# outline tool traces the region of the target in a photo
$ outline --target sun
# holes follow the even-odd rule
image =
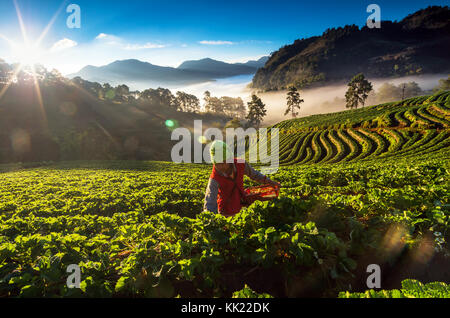
[[[40,46],[35,44],[29,43],[24,43],[13,42],[11,45],[12,55],[15,60],[19,63],[24,66],[32,66],[40,63],[42,57],[43,57],[44,53],[43,49],[39,47]]]
[[[17,0],[13,0],[16,11],[19,24],[22,35],[22,41],[13,41],[0,33],[0,38],[8,42],[11,48],[12,58],[20,64],[20,66],[33,66],[41,62],[46,52],[42,49],[40,45],[42,41],[47,34],[57,18],[63,7],[65,0],[61,5],[50,21],[42,32],[39,37],[31,39],[29,37],[20,9],[18,5]]]
[[[41,111],[45,122],[47,122],[45,110],[40,89],[38,77],[35,66],[42,58],[45,52],[40,46],[40,44],[52,26],[63,7],[62,4],[60,7],[37,39],[29,40],[27,32],[17,1],[13,0],[16,10],[17,16],[21,31],[23,40],[21,41],[13,41],[2,34],[0,34],[0,38],[6,41],[10,46],[13,59],[17,61],[19,64],[6,84],[0,89],[0,99],[4,96],[11,84],[16,83],[18,74],[25,68],[29,67],[34,82],[34,86]]]

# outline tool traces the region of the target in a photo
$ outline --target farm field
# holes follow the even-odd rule
[[[0,297],[37,297],[227,297],[250,294],[245,285],[256,293],[278,297],[419,297],[430,296],[449,297],[450,268],[449,237],[450,220],[449,144],[450,92],[338,113],[289,120],[276,125],[280,130],[280,169],[272,178],[282,184],[279,198],[269,202],[256,202],[231,219],[202,211],[204,192],[211,169],[209,165],[135,161],[103,161],[0,165]],[[367,264],[378,264],[382,269],[382,288],[390,291],[366,292]],[[77,263],[82,269],[81,289],[70,289],[66,287],[67,267]],[[253,185],[246,179],[246,186]]]
[[[444,92],[429,96],[421,96],[402,101],[367,107],[350,111],[311,116],[282,122],[272,127],[280,128],[280,163],[284,165],[318,163],[328,163],[347,162],[387,158],[403,158],[413,155],[435,152],[450,145],[450,92]]]

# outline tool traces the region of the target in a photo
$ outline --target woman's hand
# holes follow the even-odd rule
[[[267,178],[267,182],[271,185],[278,188],[281,188],[281,184],[275,181],[268,179]]]

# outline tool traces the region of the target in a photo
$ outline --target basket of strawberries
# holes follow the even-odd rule
[[[244,193],[245,197],[244,201],[247,206],[251,204],[256,201],[268,201],[277,198],[279,195],[279,187],[278,187],[271,185],[263,185],[261,186],[257,186],[244,189]]]

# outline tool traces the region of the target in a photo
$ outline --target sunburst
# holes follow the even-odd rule
[[[42,41],[48,33],[65,4],[68,0],[64,0],[59,8],[38,38],[34,41],[30,41],[27,31],[17,0],[13,0],[22,36],[22,42],[17,42],[13,41],[4,35],[0,34],[0,38],[4,39],[9,45],[14,58],[19,62],[12,75],[0,92],[0,100],[4,95],[10,86],[15,80],[20,72],[27,66],[30,68],[39,104],[45,123],[47,122],[39,84],[38,77],[36,73],[36,65],[45,54],[47,52],[40,46]]]

